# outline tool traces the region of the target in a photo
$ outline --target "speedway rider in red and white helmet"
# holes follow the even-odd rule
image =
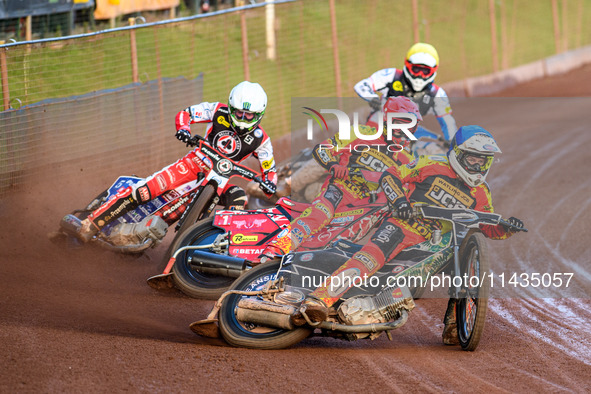
[[[388,139],[387,132],[388,117],[392,117],[392,124],[412,123],[410,117],[416,117],[416,124],[407,131],[414,133],[422,119],[417,105],[407,97],[390,97],[383,108],[383,129],[378,137],[371,140],[353,137],[348,140],[341,139],[338,133],[314,147],[313,156],[317,163],[334,175],[326,179],[317,196],[303,213],[291,221],[291,235],[276,240],[266,248],[259,258],[271,258],[296,250],[302,242],[316,236],[334,217],[340,207],[366,206],[369,202],[374,200],[379,185],[374,181],[369,181],[356,170],[362,170],[380,173],[392,166],[401,166],[413,160],[413,156],[405,149],[409,142],[405,134],[398,128],[392,129],[392,140]],[[366,125],[359,125],[359,132],[364,135],[376,136],[377,130]],[[388,114],[398,114],[397,118]]]
[[[375,112],[369,117],[368,125],[375,127],[378,121],[377,112],[389,97],[396,96],[406,96],[413,100],[418,105],[422,115],[432,114],[436,116],[444,137],[449,142],[457,130],[456,124],[446,92],[434,82],[439,64],[439,56],[434,47],[425,43],[415,43],[406,54],[404,69],[388,68],[377,71],[368,78],[362,80],[355,85],[354,89],[359,96],[370,103]]]
[[[259,125],[264,115],[267,104],[267,96],[260,84],[244,81],[235,86],[230,93],[228,105],[220,102],[205,102],[188,107],[177,114],[175,118],[176,130],[176,139],[187,143],[191,138],[190,123],[208,123],[204,138],[216,149],[232,160],[240,162],[252,156],[259,160],[264,182],[260,186],[264,193],[271,196],[276,190],[277,177],[272,145],[269,137]],[[181,185],[191,179],[196,179],[199,173],[203,171],[196,156],[195,151],[191,151],[181,159],[122,191],[117,194],[117,198],[110,199],[93,212],[83,221],[78,238],[86,242],[105,225],[131,210]],[[247,200],[245,191],[238,186],[228,184],[222,194],[220,204],[229,208],[244,209]]]

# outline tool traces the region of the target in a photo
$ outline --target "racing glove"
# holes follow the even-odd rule
[[[411,205],[409,201],[405,199],[401,199],[401,200],[395,203],[395,207],[396,213],[398,218],[405,220],[410,220],[413,216],[413,210]]]
[[[191,132],[187,130],[182,128],[178,130],[177,131],[175,137],[179,140],[186,143],[191,139]]]
[[[339,164],[335,164],[330,169],[336,179],[344,179],[348,177],[349,171],[347,167]]]
[[[259,184],[260,189],[268,196],[269,196],[273,195],[276,191],[276,184],[269,180],[266,180]]]
[[[510,225],[515,227],[519,229],[521,229],[524,227],[524,223],[519,219],[514,217],[510,217],[507,221]]]
[[[372,98],[369,102],[370,107],[375,111],[379,111],[382,110],[382,102],[380,98],[378,97],[374,98]]]

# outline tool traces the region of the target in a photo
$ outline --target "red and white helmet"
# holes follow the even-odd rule
[[[409,50],[406,56],[404,69],[403,71],[406,78],[411,85],[413,90],[417,92],[421,91],[430,83],[434,81],[439,63],[439,57],[437,52],[432,45],[424,43],[415,43]]]
[[[418,127],[418,125],[423,119],[420,113],[418,105],[408,97],[402,96],[398,96],[396,97],[389,97],[384,105],[382,110],[383,114],[384,128],[384,133],[387,133],[387,122],[389,114],[397,114],[408,113],[416,116],[417,122],[413,127],[408,130],[414,134]],[[397,117],[394,115],[392,118],[393,123],[411,123],[410,119],[406,117]],[[392,134],[396,139],[401,140],[403,136],[403,132],[399,129]]]

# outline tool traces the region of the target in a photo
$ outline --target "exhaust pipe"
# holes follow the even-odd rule
[[[275,303],[245,298],[240,300],[235,310],[236,318],[241,321],[263,325],[269,327],[291,330],[295,328],[291,320],[291,315],[298,309],[293,306],[277,304]],[[373,333],[392,330],[402,327],[407,321],[408,317],[408,313],[405,309],[401,309],[399,318],[391,322],[354,325],[348,325],[325,321],[321,322],[317,327],[330,331],[337,331],[345,333]]]
[[[288,305],[283,305],[252,299],[245,298],[240,300],[235,310],[236,318],[241,321],[257,324],[269,327],[278,328],[288,330],[293,330],[294,326],[291,320],[291,315],[296,311],[295,307]]]
[[[228,277],[237,278],[246,270],[247,260],[239,258],[199,250],[195,250],[188,258],[189,264],[199,271],[204,273],[224,276]]]

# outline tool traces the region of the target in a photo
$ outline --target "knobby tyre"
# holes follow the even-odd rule
[[[245,296],[232,294],[223,301],[219,314],[219,327],[223,338],[232,346],[243,347],[258,349],[282,349],[293,345],[308,337],[311,333],[313,329],[300,327],[293,330],[287,330],[257,326],[252,324],[246,324],[237,320],[234,311],[240,299]],[[253,291],[260,290],[268,281],[276,278],[276,274],[280,266],[280,262],[271,262],[257,266],[236,280],[230,289],[244,291]]]
[[[462,349],[468,351],[472,351],[476,349],[480,341],[484,328],[487,309],[490,283],[488,275],[489,271],[489,262],[486,242],[483,234],[476,232],[468,236],[465,240],[460,251],[460,257],[461,273],[462,277],[466,274],[468,278],[468,286],[464,286],[461,298],[457,300],[456,311],[456,316],[458,336]],[[475,277],[471,285],[470,280],[473,276],[478,278],[478,286],[471,286],[477,283]]]

